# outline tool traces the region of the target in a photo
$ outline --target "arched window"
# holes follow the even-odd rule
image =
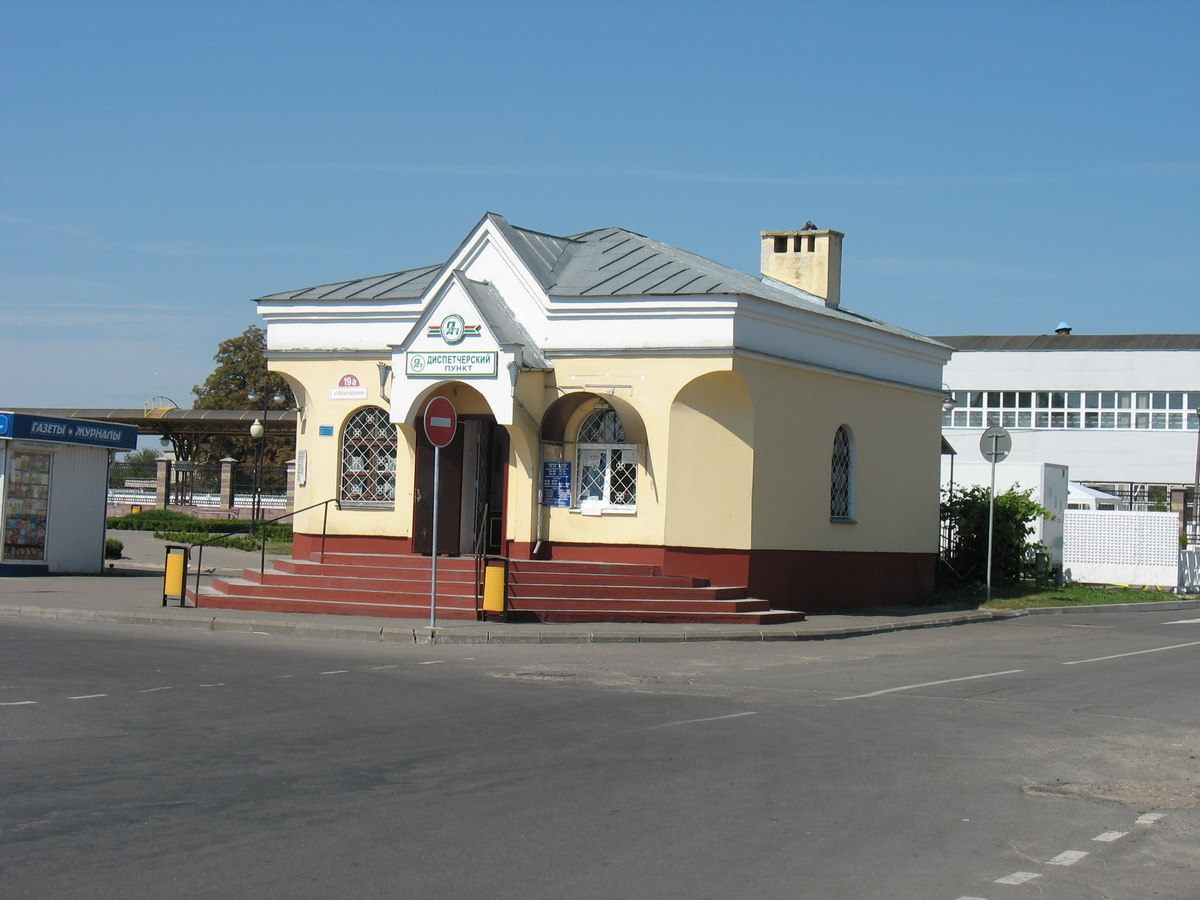
[[[618,412],[602,400],[594,407],[581,424],[578,432],[576,450],[576,506],[587,510],[600,509],[629,510],[636,508],[638,453],[636,445],[627,443],[623,425]]]
[[[396,458],[397,454],[397,429],[389,420],[386,410],[371,406],[357,410],[348,420],[342,433],[341,450],[341,469],[339,499],[344,503],[352,506],[393,507],[395,498]]]
[[[838,428],[834,438],[831,465],[831,486],[830,519],[837,521],[853,521],[855,512],[855,454],[853,438],[848,428],[843,425]]]

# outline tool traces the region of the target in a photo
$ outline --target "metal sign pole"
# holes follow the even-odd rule
[[[994,526],[995,487],[996,481],[996,469],[998,452],[997,447],[1000,437],[999,433],[991,435],[992,440],[991,463],[991,480],[989,496],[989,519],[986,578],[986,602],[990,603],[992,591],[992,569]]]
[[[990,603],[992,591],[992,579],[994,532],[996,465],[1007,457],[1012,447],[1011,435],[1003,426],[990,426],[982,435],[980,441],[980,452],[991,464],[991,481],[989,495],[989,511],[986,574],[986,600]]]
[[[440,446],[435,445],[433,500],[432,531],[430,612],[430,628],[436,628],[436,608],[439,518],[440,498]]]

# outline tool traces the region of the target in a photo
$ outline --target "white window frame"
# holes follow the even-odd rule
[[[640,475],[641,453],[637,444],[623,441],[617,442],[587,442],[577,441],[574,445],[574,467],[572,490],[572,511],[586,514],[635,514],[637,509],[637,491]],[[617,467],[624,467],[633,465],[632,488],[633,501],[628,503],[615,503],[611,501]],[[584,497],[585,482],[597,481],[589,474],[600,466],[585,463],[588,454],[603,454],[600,497]],[[593,408],[583,418],[577,431],[580,435],[598,409]],[[615,410],[601,410],[616,416],[620,427],[620,437],[624,437],[624,426]],[[622,460],[614,464],[614,458]]]

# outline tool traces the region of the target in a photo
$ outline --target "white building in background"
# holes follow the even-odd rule
[[[1063,323],[1053,335],[1027,336],[977,335],[936,337],[956,350],[944,371],[945,382],[957,405],[943,416],[943,434],[961,462],[980,459],[978,444],[982,431],[998,424],[1012,432],[1011,464],[1061,464],[1068,468],[1070,481],[1118,496],[1128,509],[1168,509],[1170,488],[1192,486],[1197,465],[1197,411],[1200,407],[1200,334],[1131,335],[1076,335]]]

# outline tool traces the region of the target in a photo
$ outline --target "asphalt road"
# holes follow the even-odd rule
[[[7,898],[223,897],[761,898],[1200,898],[1200,618],[1189,611],[1033,618],[814,644],[514,645],[380,645],[9,619],[0,621],[0,896]]]

